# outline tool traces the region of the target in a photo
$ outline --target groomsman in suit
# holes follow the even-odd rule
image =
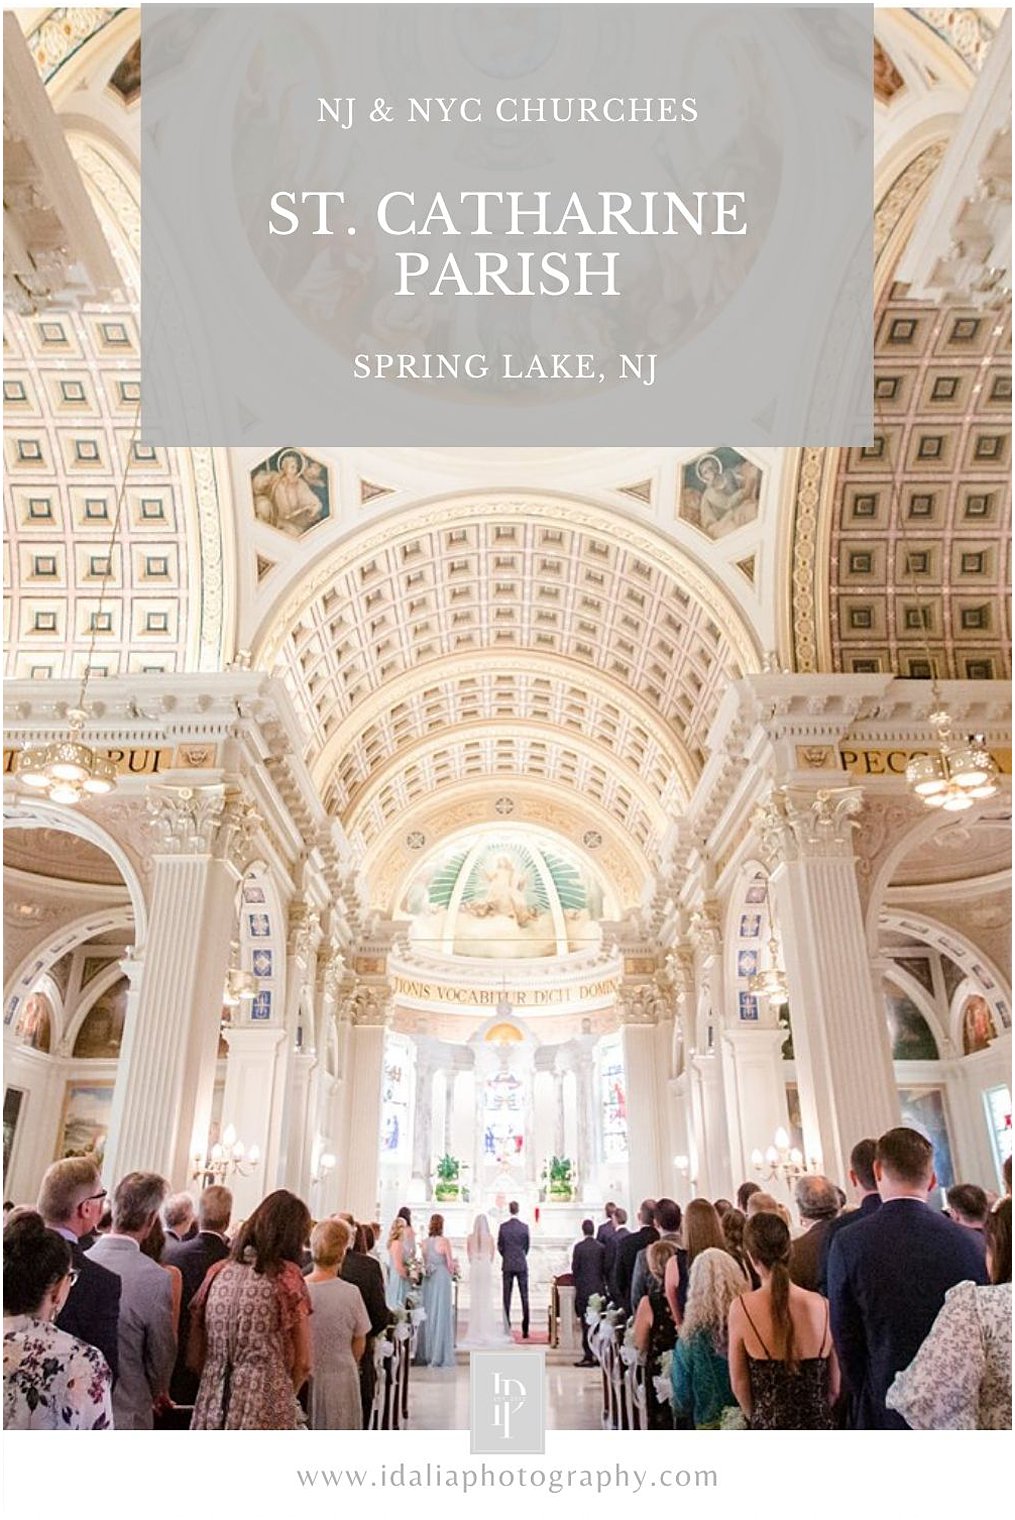
[[[502,1223],[498,1231],[497,1248],[502,1260],[503,1304],[506,1331],[510,1332],[511,1305],[513,1285],[517,1279],[521,1299],[522,1317],[522,1338],[527,1339],[529,1335],[529,1310],[527,1257],[530,1245],[529,1227],[518,1219],[519,1205],[515,1200],[509,1203],[509,1219]]]
[[[604,1204],[605,1221],[599,1225],[595,1239],[605,1246],[615,1233],[617,1228],[615,1220],[616,1203],[609,1201]]]
[[[53,1163],[44,1175],[37,1206],[46,1225],[67,1240],[71,1248],[72,1264],[79,1274],[56,1321],[59,1328],[95,1347],[106,1357],[115,1382],[118,1372],[118,1323],[122,1285],[117,1275],[87,1258],[80,1242],[91,1236],[102,1214],[106,1195],[97,1166],[90,1156],[67,1158]]]
[[[868,1217],[838,1232],[833,1241],[827,1270],[833,1338],[853,1396],[852,1425],[862,1429],[907,1429],[901,1417],[885,1408],[885,1395],[896,1373],[910,1364],[932,1327],[949,1289],[965,1279],[984,1286],[987,1282],[984,1258],[972,1234],[928,1206],[928,1195],[936,1184],[931,1143],[915,1130],[901,1127],[889,1131],[877,1141],[874,1168],[882,1206]]]
[[[112,1229],[98,1239],[88,1254],[89,1259],[107,1267],[122,1279],[119,1324],[119,1377],[112,1394],[115,1429],[154,1429],[154,1403],[166,1397],[176,1357],[170,1276],[160,1265],[141,1253],[140,1246],[152,1229],[169,1187],[164,1178],[152,1173],[128,1173],[115,1187],[112,1202]]]
[[[619,1298],[615,1275],[617,1258],[620,1244],[630,1233],[627,1224],[627,1213],[625,1209],[617,1207],[614,1214],[614,1233],[605,1241],[605,1260],[604,1264],[608,1296],[615,1303],[619,1303]]]
[[[595,1366],[588,1339],[588,1326],[585,1319],[589,1298],[594,1295],[605,1293],[605,1265],[606,1249],[602,1241],[593,1237],[594,1223],[590,1218],[582,1222],[583,1238],[573,1247],[571,1265],[575,1294],[575,1311],[580,1321],[583,1347],[583,1358],[576,1366]]]
[[[177,1357],[170,1385],[170,1395],[175,1404],[187,1406],[196,1401],[200,1378],[185,1365],[190,1323],[190,1303],[200,1288],[210,1267],[228,1256],[230,1248],[226,1236],[231,1216],[233,1199],[230,1190],[221,1185],[211,1185],[201,1192],[198,1209],[198,1230],[194,1237],[167,1242],[163,1258],[164,1263],[179,1268],[183,1279]]]

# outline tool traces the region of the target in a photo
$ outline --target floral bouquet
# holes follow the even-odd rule
[[[408,1280],[411,1287],[418,1288],[421,1284],[426,1274],[422,1263],[418,1258],[414,1256],[406,1264],[406,1271]]]
[[[659,1363],[659,1373],[653,1377],[653,1381],[656,1397],[660,1404],[668,1404],[672,1402],[672,1389],[671,1372],[673,1352],[669,1349],[661,1355]]]

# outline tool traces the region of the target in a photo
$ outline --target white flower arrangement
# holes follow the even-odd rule
[[[417,1326],[423,1323],[427,1318],[427,1313],[425,1307],[421,1305],[413,1305],[410,1310],[409,1315],[412,1325]]]
[[[659,1402],[668,1404],[672,1402],[672,1385],[671,1376],[673,1352],[669,1349],[661,1355],[659,1365],[660,1371],[653,1379],[656,1395]]]

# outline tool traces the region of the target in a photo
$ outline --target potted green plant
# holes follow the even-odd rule
[[[571,1158],[552,1156],[549,1163],[548,1196],[553,1201],[572,1201],[574,1194],[574,1179],[573,1166]]]
[[[436,1172],[435,1199],[439,1202],[458,1201],[460,1190],[459,1184],[460,1162],[450,1154],[446,1154],[437,1161]]]

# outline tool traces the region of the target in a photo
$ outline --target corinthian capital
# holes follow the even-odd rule
[[[320,920],[318,913],[302,897],[295,897],[289,905],[288,920],[289,952],[293,957],[306,960],[315,948],[319,936]]]
[[[707,896],[692,914],[689,927],[691,940],[696,953],[703,958],[719,954],[721,946],[721,918],[719,905],[716,899]]]
[[[210,855],[243,866],[259,821],[259,815],[239,788],[223,784],[185,786],[157,783],[149,787],[146,796],[151,825],[156,837],[156,853],[171,855]]]
[[[853,831],[858,826],[857,815],[863,807],[862,788],[848,786],[820,790],[815,793],[796,791],[786,787],[779,788],[755,813],[755,823],[763,851],[771,865],[803,858],[834,857],[852,858],[853,852]]]
[[[678,944],[666,959],[666,971],[678,1004],[685,1004],[693,995],[695,982],[693,949],[687,944]]]

